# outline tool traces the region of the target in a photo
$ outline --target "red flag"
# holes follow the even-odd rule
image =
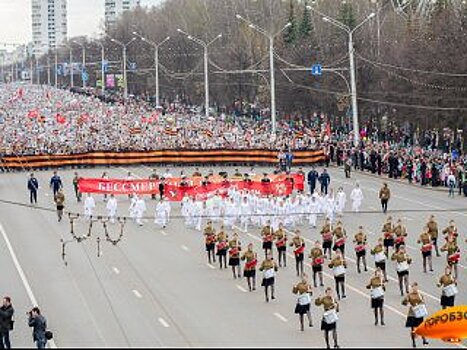
[[[35,110],[31,110],[29,111],[27,116],[32,119],[35,118],[37,118],[39,115],[39,113],[37,109],[33,109]]]
[[[57,123],[62,124],[66,124],[66,120],[67,121],[65,116],[64,116],[59,113],[57,113],[55,117]]]

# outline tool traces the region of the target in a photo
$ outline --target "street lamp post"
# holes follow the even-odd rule
[[[54,78],[55,76],[54,84],[55,82],[55,88],[58,88],[58,49],[59,48],[55,47],[55,65],[55,73]]]
[[[73,60],[72,51],[72,47],[68,45],[64,45],[69,49],[70,65],[70,69],[69,67],[70,75],[70,87],[73,88],[74,86],[74,79],[73,72],[74,74],[73,67]]]
[[[269,40],[269,54],[270,76],[270,89],[271,109],[272,131],[275,136],[276,134],[276,107],[275,84],[275,79],[274,56],[274,38],[283,32],[287,28],[291,26],[291,23],[289,22],[279,31],[272,35],[265,30],[252,23],[237,13],[236,17],[241,20],[247,23],[249,27],[266,36]]]
[[[105,53],[105,48],[103,44],[99,42],[98,43],[98,44],[101,48],[101,83],[102,95],[105,95],[105,73],[104,69]]]
[[[368,21],[375,16],[375,13],[371,13],[359,24],[352,29],[345,24],[335,19],[325,15],[311,6],[307,6],[308,9],[314,11],[322,16],[323,21],[327,22],[347,32],[348,36],[348,46],[350,66],[351,89],[352,107],[353,120],[354,142],[354,146],[358,146],[360,139],[360,134],[358,116],[357,91],[356,83],[355,64],[354,52],[353,35],[355,31]]]
[[[123,70],[124,90],[124,100],[127,100],[128,96],[127,72],[127,46],[129,46],[132,42],[136,40],[136,37],[133,37],[129,42],[125,44],[113,38],[110,38],[111,41],[121,46],[122,48],[123,54],[122,52],[123,60]]]
[[[75,41],[72,42],[78,45],[82,48],[82,70],[83,68],[82,74],[86,69],[86,50],[85,45]],[[85,88],[86,86],[86,82],[84,78],[83,80],[83,74],[82,75],[82,87]]]
[[[155,51],[154,55],[155,63],[155,72],[156,94],[156,108],[160,106],[160,100],[159,79],[159,47],[170,39],[170,37],[169,36],[159,43],[158,44],[154,42],[149,40],[138,33],[134,31],[133,34],[137,36],[143,41],[153,46],[153,47]]]
[[[216,41],[222,37],[222,34],[218,34],[214,39],[207,43],[204,41],[189,34],[185,32],[178,28],[177,31],[187,36],[187,38],[197,43],[202,46],[203,46],[204,50],[204,69],[205,91],[205,114],[206,118],[209,117],[209,82],[208,61],[208,47]]]

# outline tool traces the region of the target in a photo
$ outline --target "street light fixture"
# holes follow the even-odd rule
[[[146,38],[135,31],[133,31],[133,35],[137,36],[138,37],[143,41],[153,46],[155,51],[154,55],[155,63],[155,69],[156,71],[155,76],[156,82],[155,80],[156,86],[156,107],[157,109],[160,105],[160,100],[159,79],[159,47],[169,40],[171,36],[167,36],[165,39],[158,43],[156,43]]]
[[[205,89],[205,114],[206,118],[209,117],[209,87],[208,64],[208,47],[216,41],[222,37],[222,34],[218,34],[214,39],[207,43],[204,41],[189,34],[179,28],[176,30],[180,33],[185,35],[189,39],[197,43],[202,46],[203,46],[204,50],[204,67]]]
[[[127,74],[127,46],[128,46],[138,38],[134,37],[128,42],[126,44],[109,36],[110,40],[115,43],[121,46],[122,47],[123,57],[123,70],[124,90],[124,100],[126,101],[128,97],[128,93]]]
[[[71,42],[78,45],[82,48],[82,65],[83,69],[82,73],[84,73],[86,69],[86,50],[85,45],[76,41]],[[85,88],[86,86],[86,81],[84,78],[84,74],[82,74],[82,87]]]
[[[265,30],[252,23],[238,14],[236,14],[236,18],[243,21],[248,24],[248,27],[253,29],[267,37],[269,40],[269,50],[270,72],[270,82],[271,108],[272,130],[273,134],[276,135],[276,108],[275,85],[274,59],[274,38],[280,34],[286,29],[292,25],[289,21],[281,30],[276,33],[272,35]]]
[[[348,35],[348,46],[350,66],[351,87],[352,107],[353,120],[354,142],[354,146],[358,146],[360,138],[358,115],[357,92],[356,81],[355,62],[354,53],[353,36],[354,32],[364,25],[368,21],[377,15],[373,12],[368,15],[363,21],[352,29],[347,25],[331,17],[327,16],[311,6],[307,5],[307,9],[311,10],[322,16],[322,20],[335,26],[345,31]]]

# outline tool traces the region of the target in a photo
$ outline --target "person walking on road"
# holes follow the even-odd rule
[[[219,259],[220,269],[222,269],[222,264],[226,270],[227,266],[227,254],[228,240],[228,236],[224,231],[224,227],[225,226],[221,225],[220,230],[217,235],[216,239],[216,255],[217,255]]]
[[[33,204],[37,204],[37,195],[39,187],[39,183],[37,179],[32,172],[30,175],[30,177],[28,180],[27,187],[30,193],[30,203]]]
[[[212,262],[216,263],[215,254],[215,246],[217,239],[216,233],[215,230],[212,225],[212,220],[208,220],[206,228],[205,226],[204,232],[205,246],[208,257],[208,263],[211,264]]]
[[[377,268],[375,271],[375,275],[370,279],[369,283],[365,288],[370,289],[371,293],[371,306],[374,310],[375,322],[375,326],[379,325],[378,324],[378,309],[379,311],[379,316],[380,323],[383,327],[385,325],[384,320],[384,307],[383,309],[385,288],[383,275],[381,269]]]
[[[454,194],[456,186],[456,178],[452,172],[451,171],[447,179],[447,183],[449,188],[449,197],[450,197],[454,198]]]
[[[328,193],[328,187],[330,183],[331,180],[329,174],[327,173],[327,169],[324,169],[322,174],[320,175],[318,179],[321,185],[321,193],[324,193],[326,196]]]
[[[0,349],[10,349],[11,347],[10,337],[10,333],[13,329],[13,323],[14,309],[11,302],[11,298],[6,295],[3,299],[3,303],[0,309]]]
[[[391,260],[396,262],[396,269],[398,277],[401,296],[405,295],[404,294],[404,284],[405,286],[405,290],[408,295],[409,291],[409,265],[411,264],[412,260],[405,251],[405,247],[401,246],[397,251],[392,254]]]
[[[235,232],[233,235],[233,239],[229,241],[229,266],[231,266],[234,279],[239,278],[240,278],[240,259],[241,243],[239,239],[238,238],[238,233]]]
[[[309,172],[307,176],[307,181],[309,186],[310,194],[313,195],[316,187],[316,182],[318,179],[318,174],[317,172],[313,167]]]
[[[275,232],[274,234],[275,242],[278,254],[278,259],[279,267],[286,267],[286,259],[287,239],[287,235],[283,227],[282,223],[279,223],[279,227],[278,228]]]
[[[250,292],[256,290],[256,268],[258,260],[257,259],[257,254],[253,250],[253,244],[251,243],[247,246],[247,251],[242,255],[241,260],[245,260],[244,270],[243,274],[247,281],[248,287]]]
[[[440,278],[437,286],[442,288],[442,293],[440,303],[443,309],[449,307],[453,307],[455,303],[455,295],[458,294],[457,283],[456,278],[455,280],[451,274],[451,267],[447,266],[445,269],[445,273]]]
[[[63,187],[62,181],[60,177],[55,170],[53,173],[53,175],[50,181],[50,187],[53,191],[53,195],[55,199],[55,196],[58,192],[60,188],[64,188]]]
[[[64,204],[65,200],[65,196],[63,192],[63,189],[59,189],[59,190],[55,196],[54,200],[56,204],[57,214],[58,218],[58,222],[61,222],[63,216]]]
[[[413,330],[423,323],[424,319],[427,315],[427,312],[423,296],[420,293],[418,289],[418,285],[415,281],[411,287],[411,292],[402,300],[402,305],[409,306],[409,309],[407,317],[405,326],[411,329],[411,334],[412,344],[415,349],[416,345],[416,341],[415,343],[416,336]],[[423,341],[423,345],[427,345],[428,341],[422,336]]]
[[[417,243],[421,244],[421,250],[423,261],[423,265],[424,273],[427,273],[427,261],[431,273],[432,271],[433,273],[432,262],[432,251],[433,247],[432,243],[432,239],[429,233],[428,234],[428,229],[426,226],[424,230],[420,235],[418,241],[417,239]]]
[[[303,264],[304,258],[305,243],[304,239],[300,236],[300,232],[297,228],[295,231],[295,235],[292,239],[292,242],[288,245],[294,247],[294,253],[296,265],[296,270],[297,276],[302,276],[303,274],[304,268]]]
[[[47,342],[46,334],[47,326],[47,322],[44,316],[42,316],[39,307],[34,307],[28,314],[28,325],[33,328],[33,339],[38,349],[45,349]]]
[[[308,257],[312,259],[311,265],[312,263],[313,279],[314,286],[316,289],[317,285],[317,275],[319,276],[320,286],[324,286],[323,281],[323,273],[322,271],[325,257],[323,251],[320,246],[320,242],[317,240],[315,243],[314,248],[312,248],[310,253]]]
[[[278,266],[269,255],[262,263],[259,270],[263,272],[263,276],[262,285],[264,288],[265,294],[265,298],[266,302],[269,302],[269,293],[268,291],[270,286],[271,292],[271,299],[276,299],[274,294],[275,290],[274,286],[275,282],[275,275],[278,270]]]
[[[375,264],[376,269],[380,268],[383,273],[385,282],[388,282],[387,274],[386,269],[386,261],[387,257],[384,251],[383,239],[381,236],[380,239],[379,237],[376,245],[375,245],[371,251],[371,253],[373,256]]]
[[[313,327],[312,319],[310,309],[311,300],[312,292],[312,286],[308,283],[306,274],[304,274],[300,282],[295,285],[292,290],[292,293],[298,295],[297,303],[295,307],[295,314],[299,314],[300,324],[300,330],[304,332],[304,316],[306,313],[309,323],[309,327]]]
[[[386,213],[387,211],[388,202],[390,198],[391,195],[390,190],[387,184],[388,183],[384,183],[382,188],[381,188],[379,193],[379,197],[381,201],[381,205],[382,207],[383,213]]]
[[[361,273],[360,263],[362,260],[363,264],[364,270],[367,271],[366,252],[367,235],[365,234],[363,230],[363,226],[359,226],[359,231],[355,234],[353,242],[355,243],[355,249],[357,260],[357,273]]]
[[[73,184],[74,190],[77,201],[77,202],[81,202],[82,195],[80,191],[79,190],[79,185],[78,187],[79,182],[79,178],[80,178],[77,172],[74,173]]]
[[[324,311],[323,316],[321,323],[321,330],[324,331],[324,336],[326,344],[327,349],[330,349],[329,337],[329,333],[332,331],[333,334],[334,348],[339,348],[338,341],[336,324],[338,319],[339,305],[335,300],[333,296],[333,292],[331,287],[327,287],[325,293],[325,297],[318,297],[315,301],[315,306],[323,306]]]

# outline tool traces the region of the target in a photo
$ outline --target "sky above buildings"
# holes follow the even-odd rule
[[[30,42],[32,37],[31,20],[31,0],[0,0],[0,21],[1,25],[0,36],[0,49],[3,43],[26,43]],[[104,4],[105,0],[68,0],[68,32],[70,37],[85,35],[91,36],[100,32],[100,28],[103,26],[104,16]],[[151,6],[159,3],[163,0],[141,0],[141,6]]]

